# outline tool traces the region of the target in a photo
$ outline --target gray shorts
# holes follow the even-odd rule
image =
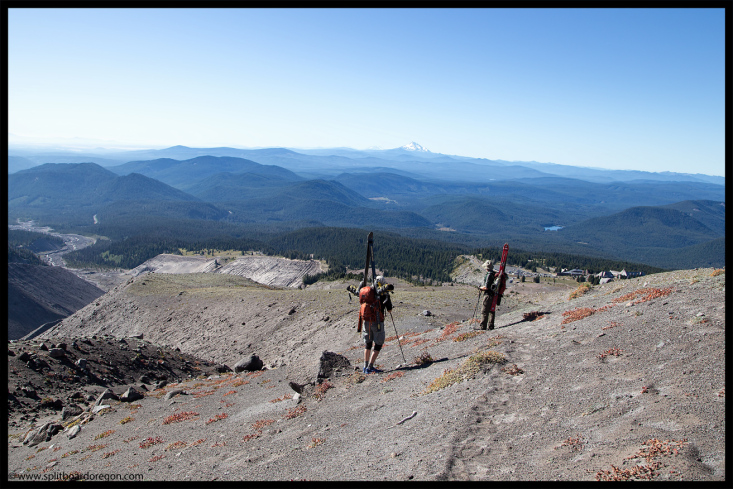
[[[363,337],[365,344],[372,342],[378,345],[382,345],[385,340],[385,335],[384,322],[369,321],[365,321],[363,325]]]

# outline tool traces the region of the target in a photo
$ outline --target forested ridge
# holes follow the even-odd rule
[[[329,272],[321,276],[307,278],[311,282],[317,279],[331,279],[345,276],[348,270],[363,270],[368,230],[349,228],[316,227],[249,237],[244,229],[238,237],[223,235],[204,237],[202,232],[178,233],[168,228],[159,228],[154,232],[148,228],[148,232],[115,240],[98,240],[95,245],[67,254],[65,258],[71,267],[109,267],[131,269],[162,253],[180,253],[180,249],[191,251],[214,250],[231,250],[243,253],[254,251],[271,256],[282,256],[292,259],[323,259],[329,264]],[[483,259],[500,259],[500,247],[476,248],[429,239],[407,238],[391,232],[376,232],[374,243],[375,264],[385,275],[410,280],[428,280],[448,283],[458,255],[473,254]],[[530,268],[539,264],[543,267],[579,268],[593,272],[612,269],[655,273],[662,269],[628,262],[550,252],[527,252],[510,244],[509,264]]]

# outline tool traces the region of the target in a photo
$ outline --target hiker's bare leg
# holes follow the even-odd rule
[[[375,362],[377,357],[380,351],[374,350],[371,353],[371,357],[369,363],[371,365],[375,365]]]

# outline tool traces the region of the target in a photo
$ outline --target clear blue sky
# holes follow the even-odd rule
[[[493,159],[536,161],[580,166],[724,175],[724,68],[725,10],[715,9],[12,9],[8,9],[9,137],[55,139],[80,138],[147,146],[319,147],[394,148],[415,141],[434,152]]]

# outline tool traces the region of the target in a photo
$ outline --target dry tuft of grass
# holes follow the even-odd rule
[[[310,449],[322,444],[325,442],[325,439],[321,438],[314,438],[316,437],[312,438],[312,443],[306,447],[306,449]]]
[[[264,420],[259,420],[254,423],[253,422],[252,428],[255,430],[260,430],[266,426],[267,426],[275,422],[275,420],[271,419],[268,419]]]
[[[479,330],[475,330],[477,331],[474,331],[463,333],[459,335],[455,338],[452,340],[455,342],[461,342],[466,340],[484,333],[486,331]]]
[[[225,413],[221,413],[223,414],[218,414],[206,421],[206,423],[207,425],[220,420],[225,419],[229,416]]]
[[[174,414],[169,416],[165,418],[162,424],[166,425],[169,424],[194,419],[199,415],[199,413],[190,411],[192,412],[183,412]]]
[[[614,299],[612,302],[617,303],[631,301],[640,295],[640,298],[632,302],[633,304],[637,304],[655,299],[656,298],[664,297],[672,293],[672,288],[670,287],[665,289],[651,288],[642,288]]]
[[[584,308],[578,308],[571,310],[562,312],[562,315],[566,318],[560,324],[565,324],[579,320],[591,316],[597,311],[589,306]]]
[[[357,372],[355,372],[347,377],[345,381],[347,388],[354,385],[361,383],[365,381],[367,377],[363,373]]]
[[[454,369],[446,370],[443,374],[428,385],[423,394],[429,394],[457,383],[474,378],[477,373],[486,365],[495,364],[501,364],[506,361],[505,356],[500,353],[492,351],[487,351],[483,352],[479,352],[471,356],[459,366]]]
[[[424,350],[419,356],[414,358],[413,361],[416,365],[423,365],[428,364],[434,362],[434,360],[430,354],[427,350]]]
[[[324,380],[314,391],[313,397],[317,400],[321,400],[325,395],[326,391],[334,387],[328,380]]]
[[[623,350],[622,350],[618,348],[610,348],[610,349],[604,352],[599,354],[598,357],[599,359],[603,360],[610,355],[615,356],[620,356]]]
[[[596,473],[595,479],[598,481],[624,481],[640,479],[647,480],[651,480],[658,475],[658,470],[661,466],[661,462],[656,462],[650,465],[637,465],[626,469],[622,469],[613,465],[611,470],[601,470]]]
[[[717,275],[725,274],[725,268],[721,268],[723,269],[716,269],[709,275],[712,277],[719,276]]]
[[[288,412],[282,417],[285,419],[292,419],[299,416],[303,415],[307,410],[306,405],[302,405],[291,409],[288,409]]]
[[[283,397],[270,400],[271,403],[275,403],[283,401],[287,399],[292,399],[292,395],[288,394],[285,394]]]
[[[445,326],[440,336],[433,341],[438,344],[439,342],[447,340],[449,336],[456,332],[460,328],[461,324],[460,322],[456,321]]]
[[[539,319],[543,317],[547,313],[539,311],[530,311],[532,312],[524,313],[522,318],[526,321],[534,321]]]
[[[572,451],[581,451],[584,445],[579,434],[577,437],[575,438],[570,437],[565,440],[558,446],[554,448],[556,450],[564,446],[568,446],[571,447]]]
[[[641,449],[635,454],[625,459],[644,458],[647,462],[651,462],[653,458],[660,456],[668,456],[677,455],[680,449],[688,443],[687,439],[679,440],[668,440],[660,441],[657,437],[646,441]]]
[[[395,372],[391,374],[382,379],[382,382],[385,382],[390,381],[403,376],[404,375],[403,372]]]
[[[181,441],[177,441],[168,445],[165,449],[167,451],[183,448],[187,446],[186,442]]]
[[[115,433],[115,430],[108,430],[95,436],[94,439],[95,440],[101,439],[111,435],[111,434]]]
[[[575,290],[570,294],[568,300],[572,300],[583,295],[589,291],[591,290],[592,285],[588,283],[584,283]]]
[[[510,375],[519,375],[524,373],[523,369],[522,369],[515,364],[511,365],[513,366],[508,366],[502,367],[501,371]]]
[[[163,440],[159,437],[148,437],[140,443],[139,447],[145,449],[157,444],[163,443]]]

